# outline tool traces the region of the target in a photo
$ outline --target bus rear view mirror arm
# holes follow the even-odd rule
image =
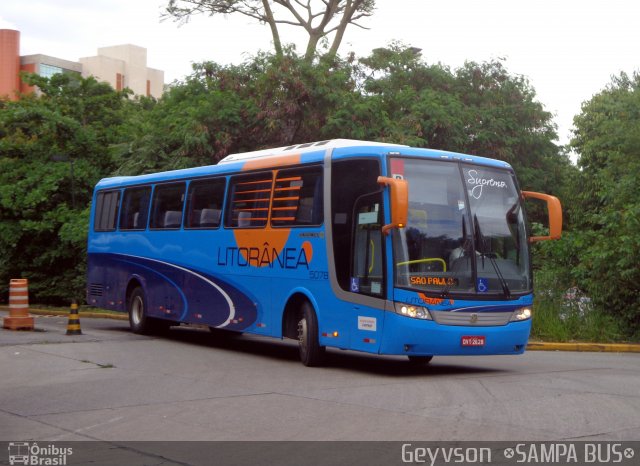
[[[392,228],[403,228],[406,226],[408,218],[408,184],[406,180],[380,176],[377,178],[378,184],[385,186],[389,186],[390,190],[391,222],[392,223],[382,226],[382,234],[388,234]]]
[[[541,193],[526,191],[522,191],[522,195],[524,199],[536,199],[544,201],[547,203],[547,207],[549,219],[549,236],[533,236],[529,238],[529,242],[532,243],[540,241],[552,240],[556,240],[561,237],[562,229],[562,209],[560,201],[557,197]]]

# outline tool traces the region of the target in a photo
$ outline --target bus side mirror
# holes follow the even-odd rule
[[[382,231],[383,234],[388,234],[391,229],[396,228],[403,228],[406,226],[408,217],[408,183],[406,180],[387,177],[379,176],[377,180],[378,184],[390,187],[391,213],[391,223],[383,226]]]
[[[534,236],[529,238],[529,242],[532,243],[539,241],[556,240],[561,237],[562,229],[562,209],[560,201],[557,197],[541,193],[526,191],[522,191],[523,198],[526,199],[531,198],[545,201],[547,203],[547,207],[549,219],[549,236]]]

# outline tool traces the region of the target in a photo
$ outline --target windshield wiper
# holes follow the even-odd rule
[[[476,249],[480,254],[481,258],[487,257],[495,271],[498,278],[500,282],[504,294],[506,298],[510,298],[511,296],[510,290],[506,281],[502,274],[495,258],[495,253],[487,252],[484,251],[486,242],[484,235],[482,234],[476,214],[475,213],[473,218],[474,224],[474,231],[477,236],[476,243]],[[479,245],[481,249],[478,248]]]
[[[462,219],[462,236],[463,240],[462,247],[462,255],[458,258],[461,258],[467,255],[469,250],[471,250],[471,254],[473,254],[473,249],[471,240],[467,236],[466,229],[465,216]],[[453,279],[446,285],[440,293],[440,297],[444,299],[448,297],[451,288],[455,283],[455,274]],[[455,272],[456,265],[458,262],[457,260],[453,262],[453,267],[451,268],[451,272]]]

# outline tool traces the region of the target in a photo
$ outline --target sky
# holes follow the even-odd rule
[[[526,76],[547,111],[551,112],[558,127],[558,143],[567,144],[571,137],[573,117],[580,113],[581,104],[606,87],[613,75],[640,70],[640,2],[636,0],[418,0],[377,0],[375,14],[360,23],[369,29],[348,28],[339,53],[344,56],[352,50],[358,56],[367,56],[374,48],[387,46],[393,40],[422,49],[423,59],[428,63],[441,63],[455,69],[470,61],[480,62],[501,58],[510,74]],[[210,60],[223,64],[240,64],[259,50],[272,50],[269,28],[242,16],[196,16],[184,26],[170,20],[160,21],[160,13],[169,0],[3,0],[0,4],[0,27],[21,30],[21,55],[40,53],[74,61],[82,57],[96,55],[98,47],[130,43],[148,48],[148,67],[164,70],[166,84],[190,74],[192,63]],[[305,51],[304,35],[291,28],[281,30],[282,41],[296,43],[299,51]]]

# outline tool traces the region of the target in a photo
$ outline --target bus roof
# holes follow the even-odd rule
[[[331,149],[347,147],[374,146],[397,147],[409,147],[405,145],[357,140],[343,139],[336,139],[332,140],[328,140],[267,149],[243,153],[231,154],[221,160],[218,164],[223,164],[238,161],[245,161],[260,158],[273,157],[291,154],[297,154],[315,151],[319,149]]]
[[[362,155],[372,155],[371,149],[376,148],[375,153],[382,154],[401,151],[403,155],[442,159],[460,160],[485,165],[504,168],[512,168],[508,163],[489,158],[432,149],[410,147],[406,145],[346,139],[334,139],[255,151],[243,153],[231,154],[222,159],[218,164],[135,176],[125,176],[105,178],[99,181],[96,187],[103,188],[128,186],[149,183],[155,183],[235,173],[245,170],[262,168],[266,169],[289,165],[294,158],[297,164],[320,162],[324,159],[325,151],[332,148],[334,157],[339,158]]]

